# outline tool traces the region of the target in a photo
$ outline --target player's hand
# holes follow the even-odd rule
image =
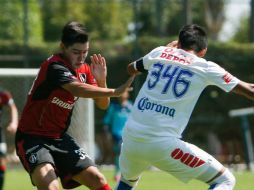
[[[177,48],[178,44],[178,41],[176,40],[174,41],[173,41],[166,45],[167,47],[176,48]]]
[[[17,129],[17,123],[13,122],[11,122],[7,127],[6,129],[9,133],[14,134],[16,133]]]
[[[105,58],[99,54],[98,55],[96,54],[92,54],[94,55],[90,56],[91,60],[91,71],[94,77],[98,83],[102,83],[106,82],[107,71],[106,62]]]
[[[115,89],[114,94],[115,97],[117,97],[121,96],[124,92],[129,90],[129,88],[133,81],[135,77],[135,75],[132,75],[132,76],[128,78],[128,79],[124,84],[119,87]]]

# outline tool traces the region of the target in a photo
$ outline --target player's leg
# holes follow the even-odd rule
[[[6,158],[5,158],[7,150],[7,146],[5,141],[5,137],[3,131],[3,130],[0,126],[0,190],[2,190],[4,185],[4,181],[6,169]]]
[[[235,178],[233,174],[226,168],[222,168],[216,175],[207,181],[205,182],[210,185],[209,189],[207,190],[232,190],[234,188],[235,184]],[[199,178],[205,177],[201,175]],[[209,172],[208,170],[207,173]]]
[[[43,190],[58,190],[60,189],[59,184],[57,178],[57,174],[56,176],[55,170],[51,164],[49,163],[45,163],[37,166],[33,171],[31,175],[31,178],[33,183],[38,189]]]
[[[188,182],[190,180],[194,178],[211,185],[211,188],[218,190],[222,189],[229,190],[233,189],[234,183],[235,185],[235,180],[232,174],[226,169],[227,173],[223,172],[224,166],[220,163],[213,157],[209,154],[202,150],[196,146],[178,139],[174,138],[168,138],[165,142],[161,142],[164,143],[164,147],[165,151],[161,155],[161,160],[157,162],[153,163],[156,167],[169,173],[173,175],[180,180],[184,182]],[[161,146],[162,151],[163,150],[163,146]],[[224,185],[227,184],[227,186]]]
[[[89,166],[89,167],[83,170],[79,173],[78,174],[73,176],[73,179],[79,183],[84,185],[88,187],[92,190],[111,190],[111,189],[107,183],[105,176],[99,171],[97,167],[93,166]]]
[[[4,181],[6,169],[6,162],[5,157],[0,156],[0,190],[2,190],[4,185]]]
[[[138,178],[134,180],[127,180],[122,176],[115,189],[116,190],[132,190],[136,187],[139,180],[139,178]]]
[[[50,146],[46,140],[42,138],[36,137],[34,137],[30,135],[23,134],[18,131],[16,134],[16,138],[15,141],[17,154],[19,157],[22,164],[31,177],[32,184],[41,190],[59,190],[60,188],[59,186],[55,169],[55,165],[54,160],[47,146]]]
[[[108,184],[104,175],[97,168],[92,160],[86,152],[81,148],[77,144],[74,139],[67,134],[62,137],[61,143],[56,141],[53,148],[50,148],[52,155],[54,159],[58,174],[61,179],[62,184],[64,188],[68,189],[77,187],[81,185],[85,185],[92,190],[109,190],[111,189]],[[65,161],[68,160],[68,162]]]
[[[207,155],[205,156],[209,158],[209,164],[206,170],[200,174],[197,178],[197,179],[206,183],[209,185],[210,185],[209,190],[231,190],[234,188],[235,184],[235,178],[231,172],[226,168],[218,161],[212,156],[207,153],[206,152]]]
[[[130,139],[124,139],[124,143],[122,144],[120,156],[119,160],[121,173],[121,178],[116,187],[115,190],[130,190],[134,189],[137,185],[140,178],[142,172],[150,167],[150,163],[145,159],[148,158],[149,160],[149,156],[153,153],[151,148],[144,148],[142,143],[134,141]]]
[[[115,171],[114,176],[114,180],[118,182],[119,181],[121,176],[120,172],[119,159],[121,147],[122,142],[122,138],[118,136],[114,135],[113,136],[113,145],[114,161]]]

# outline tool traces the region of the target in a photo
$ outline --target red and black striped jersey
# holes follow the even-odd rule
[[[26,104],[22,113],[18,128],[18,130],[24,133],[51,138],[59,138],[67,129],[70,123],[70,120],[74,104],[78,97],[75,97],[69,92],[62,87],[62,85],[75,81],[75,80],[97,86],[97,84],[91,72],[89,65],[83,64],[80,68],[73,70],[71,66],[67,61],[62,58],[60,54],[55,54],[46,60],[41,66],[38,74],[34,82],[28,95]]]

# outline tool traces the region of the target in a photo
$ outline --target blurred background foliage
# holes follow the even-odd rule
[[[125,80],[127,76],[125,69],[128,63],[147,53],[156,46],[165,45],[169,42],[176,39],[179,30],[184,24],[195,23],[205,27],[209,36],[209,47],[206,58],[221,65],[234,75],[246,81],[254,81],[253,71],[254,67],[253,23],[253,0],[250,1],[251,10],[249,15],[243,18],[233,37],[224,42],[219,41],[218,36],[225,21],[225,5],[229,2],[225,0],[110,0],[0,0],[0,67],[16,68],[23,67],[38,68],[42,61],[58,50],[59,42],[62,28],[65,23],[72,20],[79,21],[85,25],[90,35],[90,43],[91,49],[90,53],[100,53],[106,57],[108,66],[108,86],[115,87]],[[229,109],[234,109],[253,106],[253,102],[232,94],[228,95],[217,88],[209,87],[202,93],[188,128],[184,134],[185,139],[209,149],[209,144],[207,140],[207,135],[209,131],[217,134],[223,145],[230,141],[235,143],[233,150],[238,154],[243,154],[238,146],[242,144],[242,139],[239,119],[231,119],[228,115]],[[101,120],[105,112],[96,109],[96,132],[101,133]],[[135,90],[132,95],[133,101],[145,77],[140,75],[134,84]],[[22,55],[21,58],[14,59],[13,55]],[[254,131],[252,126],[252,136],[254,135]],[[252,118],[249,119],[253,123]]]

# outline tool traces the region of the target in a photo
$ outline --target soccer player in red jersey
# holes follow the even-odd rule
[[[27,101],[21,117],[16,135],[16,145],[17,153],[24,167],[30,175],[33,184],[40,190],[57,190],[60,188],[57,178],[60,177],[63,188],[74,188],[80,185],[84,185],[93,190],[109,190],[110,188],[103,174],[97,168],[89,156],[66,132],[70,123],[73,107],[78,97],[93,98],[97,106],[102,109],[106,109],[110,101],[109,97],[119,96],[126,91],[131,84],[134,76],[130,77],[123,85],[116,89],[107,88],[106,82],[107,70],[105,58],[100,55],[95,54],[91,56],[91,66],[85,64],[85,60],[88,54],[89,46],[88,35],[83,25],[77,22],[69,22],[63,28],[60,46],[61,52],[53,55],[43,62],[35,80],[28,95]]]
[[[1,122],[2,114],[4,107],[8,106],[10,117],[10,121],[6,129],[9,133],[14,134],[16,133],[18,122],[18,113],[17,108],[11,95],[10,92],[4,90],[0,90],[0,122]],[[5,171],[6,171],[6,161],[5,157],[7,150],[6,142],[5,141],[5,137],[2,124],[1,123],[0,129],[0,190],[4,189],[3,188]]]

